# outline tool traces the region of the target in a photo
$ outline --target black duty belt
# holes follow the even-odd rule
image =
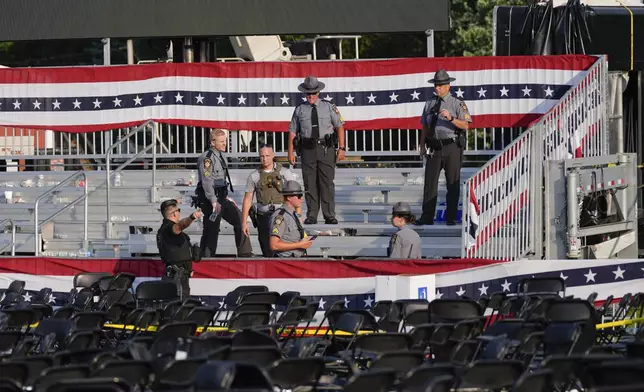
[[[445,139],[437,139],[438,143],[440,143],[440,145],[444,147],[445,146],[452,144],[456,142],[456,138],[449,138]]]
[[[315,146],[320,145],[326,146],[328,141],[324,138],[320,139],[306,138],[302,138],[302,145],[307,148],[311,148]]]

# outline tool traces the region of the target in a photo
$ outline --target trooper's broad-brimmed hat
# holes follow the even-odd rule
[[[398,202],[393,205],[392,212],[392,214],[397,215],[411,215],[412,213],[411,208],[409,204],[405,202]]]
[[[290,196],[303,195],[303,191],[301,186],[300,185],[297,181],[289,180],[284,183],[283,188],[281,194],[284,196]]]
[[[434,78],[431,79],[427,82],[437,85],[441,85],[448,84],[456,80],[455,78],[449,76],[449,75],[444,69],[440,69],[435,73]]]
[[[314,76],[307,76],[304,81],[298,86],[298,90],[304,93],[309,94],[313,94],[319,92],[325,88],[325,84],[321,82]]]
[[[176,206],[178,203],[178,201],[174,199],[168,199],[170,200],[163,201],[160,206],[160,211],[163,213],[165,209],[171,206]]]

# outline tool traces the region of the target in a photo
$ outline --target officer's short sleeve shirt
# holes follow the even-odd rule
[[[339,110],[335,105],[322,99],[318,99],[314,105],[317,109],[319,129],[319,134],[320,138],[333,133],[335,129],[343,126],[344,122]],[[312,112],[312,106],[307,101],[297,106],[294,111],[289,128],[289,132],[294,133],[300,133],[303,138],[311,138],[312,134],[312,124],[311,120]]]

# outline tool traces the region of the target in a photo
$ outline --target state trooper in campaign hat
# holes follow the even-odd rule
[[[463,153],[466,143],[467,137],[466,133],[472,121],[467,105],[460,99],[450,94],[450,84],[457,79],[448,74],[446,70],[442,69],[436,72],[434,76],[429,82],[434,84],[435,95],[427,101],[423,110],[420,121],[423,128],[419,143],[421,156],[426,157],[422,212],[421,217],[414,224],[419,225],[433,225],[436,209],[438,184],[440,172],[444,167],[447,188],[445,220],[448,225],[455,225],[458,206],[460,189],[460,177]]]
[[[345,143],[344,121],[336,105],[328,101],[320,99],[320,92],[326,85],[314,76],[307,76],[297,89],[305,95],[304,100],[294,110],[289,128],[288,147],[288,157],[290,164],[294,165],[296,161],[295,152],[300,156],[304,186],[306,190],[307,217],[304,224],[316,224],[320,208],[326,224],[338,224],[335,214],[335,187],[334,183],[336,162],[344,160],[346,148]]]
[[[421,259],[421,251],[420,236],[413,230],[409,227],[409,223],[413,223],[415,219],[409,204],[405,202],[399,202],[393,205],[391,222],[394,227],[398,228],[398,231],[392,235],[388,249],[388,257],[395,259]]]
[[[306,249],[312,245],[311,237],[308,237],[304,230],[299,217],[295,210],[301,206],[304,193],[300,184],[296,181],[291,180],[285,182],[281,192],[284,200],[282,207],[276,210],[271,218],[271,229],[270,246],[274,253],[275,257],[300,257],[306,253]]]
[[[305,193],[304,192],[301,186],[297,181],[291,180],[285,182],[281,193],[284,197],[289,196],[299,195],[303,195]]]

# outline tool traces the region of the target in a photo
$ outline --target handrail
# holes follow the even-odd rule
[[[87,250],[88,242],[88,179],[86,173],[83,171],[79,171],[66,178],[57,185],[42,194],[35,200],[34,211],[34,223],[35,249],[34,253],[37,257],[40,252],[40,236],[39,231],[41,226],[53,220],[64,211],[78,203],[79,201],[84,200],[84,231],[83,248]],[[75,199],[66,205],[61,209],[40,223],[38,218],[39,212],[39,203],[44,197],[51,194],[59,189],[68,182],[79,176],[82,176],[84,181],[84,194]]]
[[[156,147],[158,139],[157,130],[154,121],[150,120],[135,128],[115,142],[108,148],[105,156],[106,164],[106,195],[107,217],[107,239],[112,239],[111,202],[110,198],[111,190],[111,176],[121,171],[125,167],[142,155],[152,149],[153,164],[152,165],[152,188],[156,188]],[[147,146],[125,162],[112,171],[111,168],[111,156],[114,148],[138,132],[148,127],[150,125],[152,125],[152,143]],[[153,193],[150,197],[154,198]]]
[[[543,236],[544,230],[543,207],[543,165],[546,160],[564,159],[573,145],[569,135],[560,136],[561,129],[570,133],[569,127],[574,127],[573,132],[577,132],[584,124],[587,118],[574,117],[579,108],[586,109],[580,112],[587,116],[596,116],[592,119],[597,122],[593,132],[597,141],[593,142],[580,143],[583,156],[602,156],[608,153],[608,132],[607,111],[600,108],[607,103],[607,57],[601,54],[576,83],[572,85],[558,101],[519,137],[481,167],[466,181],[463,194],[463,217],[462,221],[463,235],[461,252],[463,257],[480,257],[507,260],[513,260],[525,257],[540,259],[543,255]],[[499,206],[496,211],[481,216],[477,225],[477,236],[482,235],[482,241],[489,242],[501,228],[509,226],[519,210],[527,211],[520,227],[525,227],[525,221],[529,222],[530,228],[508,238],[502,238],[496,248],[482,252],[468,249],[470,222],[469,204],[470,188],[474,182],[480,189],[478,177],[490,178],[486,197],[483,201],[482,210],[491,211],[490,202],[496,202]],[[501,198],[504,178],[513,178],[513,185],[521,184],[525,189],[527,196],[522,193],[516,200],[507,201]],[[520,161],[525,167],[525,171],[516,177],[498,172],[497,167],[506,168],[511,162],[518,166]],[[575,118],[576,122],[570,120],[571,116]]]
[[[11,223],[12,233],[11,243],[6,245],[2,248],[0,248],[0,255],[4,252],[7,247],[11,246],[12,248],[11,252],[11,256],[15,256],[16,236],[16,226],[14,221],[10,218],[7,218],[1,221],[0,222],[0,226],[4,227],[4,226],[6,222],[10,222]]]

